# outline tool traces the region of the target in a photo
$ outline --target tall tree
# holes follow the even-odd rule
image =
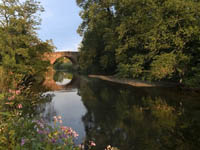
[[[139,78],[155,80],[163,80],[168,79],[183,82],[190,85],[200,85],[200,60],[199,50],[200,48],[200,0],[115,0],[77,0],[77,4],[82,8],[81,15],[83,21],[79,29],[84,38],[82,43],[80,59],[82,63],[86,62],[84,68],[91,67],[95,64],[98,68],[105,65],[107,70],[111,69],[106,60],[114,62],[112,68],[116,69],[114,72],[123,77]],[[92,66],[89,67],[88,62]],[[108,50],[110,55],[107,54]]]
[[[195,66],[200,55],[194,55],[194,53],[198,53],[200,29],[199,23],[200,11],[200,5],[199,1],[189,0],[164,0],[160,1],[154,0],[134,0],[132,1],[119,1],[118,6],[116,7],[118,15],[121,17],[120,25],[117,29],[121,41],[119,47],[116,51],[117,59],[120,65],[118,66],[128,65],[130,69],[130,74],[134,77],[147,75],[154,79],[175,78],[179,79],[186,78],[193,72],[191,68]],[[126,59],[122,58],[126,56]]]
[[[115,42],[116,38],[115,31],[115,24],[114,15],[113,8],[112,10],[113,5],[112,1],[102,1],[86,0],[88,1],[82,0],[77,0],[77,3],[83,10],[80,14],[83,21],[78,30],[80,34],[80,35],[84,35],[83,38],[82,45],[80,49],[81,54],[80,61],[80,65],[83,70],[87,70],[89,72],[105,72],[109,73],[114,71],[116,66],[115,61],[115,57],[113,57],[115,54],[115,47],[117,46]]]
[[[0,62],[0,66],[2,71],[3,69],[4,74],[9,75],[10,78],[6,78],[10,81],[5,82],[15,82],[17,86],[17,84],[21,82],[28,76],[34,76],[39,73],[45,71],[48,64],[48,62],[42,61],[42,57],[45,52],[53,50],[52,44],[48,41],[44,42],[40,40],[37,36],[36,31],[38,29],[38,25],[40,25],[40,19],[38,15],[38,12],[44,11],[39,2],[32,0],[27,0],[23,2],[19,0],[2,0],[0,3]]]

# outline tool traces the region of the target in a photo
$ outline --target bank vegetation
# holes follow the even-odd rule
[[[154,80],[161,81],[171,81],[177,83],[181,83],[185,86],[194,87],[200,87],[200,0],[77,0],[77,4],[81,9],[80,15],[83,21],[78,30],[78,33],[84,37],[80,49],[80,57],[79,61],[81,71],[90,74],[116,75],[120,77],[146,80],[150,81]]]

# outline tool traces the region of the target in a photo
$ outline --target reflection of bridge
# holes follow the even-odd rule
[[[72,63],[76,65],[78,62],[78,58],[79,52],[67,51],[63,52],[56,52],[46,53],[44,54],[44,58],[50,61],[51,64],[54,64],[56,60],[62,57],[66,57],[71,60]]]
[[[80,84],[80,82],[79,78],[75,75],[73,77],[71,81],[65,85],[60,85],[56,84],[56,80],[55,82],[53,78],[56,71],[52,68],[46,73],[46,77],[44,82],[43,83],[44,86],[50,91],[54,91],[67,90],[72,91],[74,89],[78,88]]]

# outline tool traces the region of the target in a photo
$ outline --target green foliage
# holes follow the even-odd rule
[[[74,144],[74,139],[78,136],[76,132],[70,128],[62,125],[61,122],[61,117],[54,117],[55,121],[54,126],[49,125],[45,121],[40,118],[38,114],[40,114],[39,104],[47,102],[51,99],[51,95],[42,95],[44,91],[44,87],[38,86],[37,84],[37,90],[33,90],[34,86],[32,85],[31,87],[24,89],[13,90],[9,90],[9,92],[4,92],[4,94],[0,93],[0,149],[17,150],[30,150],[28,149],[37,150],[41,149],[50,150],[79,150],[80,148]]]
[[[83,70],[89,73],[100,72],[109,72],[107,73],[114,71],[116,67],[115,62],[115,47],[117,46],[115,32],[112,27],[115,23],[113,19],[114,15],[111,9],[112,5],[111,1],[99,1],[95,2],[91,1],[82,1],[80,0],[76,3],[83,8],[83,10],[80,14],[83,21],[78,30],[78,32],[82,35],[84,34],[82,45],[80,48],[80,66],[81,70]]]
[[[3,122],[0,127],[1,132],[0,139],[0,149],[21,150],[26,150],[31,149],[36,150],[40,149],[51,150],[57,149],[55,150],[79,150],[79,147],[75,146],[73,140],[75,131],[74,131],[70,128],[60,125],[51,126],[47,124],[42,120],[33,121],[33,120],[24,118],[19,116],[10,116],[0,113],[1,117],[4,116],[3,118],[7,120]]]
[[[77,66],[74,66],[70,60],[66,58],[60,58],[62,59],[58,59],[54,64],[53,68],[58,71],[60,71],[61,70],[67,72],[65,71],[70,72],[76,72],[78,70]]]
[[[125,77],[161,80],[171,79],[177,82],[182,81],[186,84],[199,86],[200,81],[198,68],[200,61],[199,49],[200,47],[200,2],[192,0],[124,0],[120,1],[110,0],[99,1],[91,0],[77,0],[77,4],[82,8],[80,15],[82,17],[83,21],[78,30],[78,31],[83,37],[82,45],[80,48],[80,68],[83,70],[90,70],[89,73],[116,73],[121,76]]]
[[[23,2],[16,0],[2,0],[0,3],[0,61],[0,65],[4,72],[10,76],[10,80],[7,84],[10,82],[15,82],[16,84],[20,83],[28,76],[35,76],[35,74],[39,74],[45,71],[48,65],[48,62],[42,61],[42,57],[44,53],[52,50],[53,48],[49,41],[44,42],[39,39],[35,31],[40,23],[40,19],[37,14],[41,11],[43,11],[43,9],[36,0],[27,0]],[[11,81],[14,79],[16,81]]]
[[[177,63],[176,60],[176,55],[175,55],[172,53],[165,53],[167,54],[162,54],[155,57],[153,58],[155,59],[151,64],[152,76],[153,76],[159,79],[165,78],[167,76],[172,76],[174,72],[175,73],[176,69],[175,71],[176,63]]]

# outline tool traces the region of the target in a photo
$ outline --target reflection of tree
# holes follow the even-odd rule
[[[50,102],[51,103],[46,103],[42,105],[43,110],[44,110],[42,114],[42,116],[46,121],[47,119],[48,123],[51,123],[53,118],[53,116],[57,116],[57,113],[54,107],[54,103]]]
[[[85,105],[88,109],[88,113],[83,118],[85,125],[88,140],[94,138],[97,144],[97,149],[103,149],[106,145],[111,144],[118,147],[123,150],[130,149],[142,150],[145,149],[151,150],[172,149],[198,149],[200,145],[199,144],[200,137],[198,134],[200,129],[198,115],[188,117],[186,111],[188,108],[178,101],[179,96],[173,97],[175,94],[171,94],[167,97],[161,89],[160,95],[158,90],[156,94],[149,89],[132,88],[101,82],[94,80],[86,83],[82,82],[79,92]],[[188,135],[195,138],[190,139]],[[155,92],[155,89],[151,90]]]
[[[55,80],[53,81],[60,82],[61,82],[65,79],[72,79],[73,78],[73,74],[61,71],[56,71],[56,74],[55,72],[53,79]]]

